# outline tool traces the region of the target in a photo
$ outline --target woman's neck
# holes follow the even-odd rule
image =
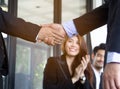
[[[71,65],[75,58],[75,57],[70,56],[66,56],[66,59],[67,63]]]

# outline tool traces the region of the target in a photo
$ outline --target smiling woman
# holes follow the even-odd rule
[[[73,59],[76,55],[78,55],[80,48],[80,44],[79,46],[80,43],[77,36],[74,36],[71,38],[66,37],[66,39],[67,41],[63,43],[62,47],[63,53],[67,54],[67,55],[72,57],[73,55]]]
[[[63,54],[59,57],[50,57],[47,61],[47,63],[44,70],[43,87],[43,89],[93,89],[93,75],[91,66],[90,62],[90,58],[88,54],[87,56],[87,47],[85,42],[83,38],[79,35],[76,35],[70,38],[66,37],[65,41],[63,42],[62,47]]]

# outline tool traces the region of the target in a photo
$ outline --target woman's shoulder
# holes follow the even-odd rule
[[[56,64],[57,60],[58,57],[50,57],[47,59],[47,63],[54,64]]]
[[[54,61],[58,58],[56,57],[50,57],[49,56],[48,61]]]

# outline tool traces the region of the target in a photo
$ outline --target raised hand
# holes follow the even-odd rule
[[[84,73],[85,69],[86,69],[88,64],[90,60],[90,56],[88,55],[84,56],[86,57],[82,57],[81,64],[79,64],[77,68],[76,67],[74,75],[72,79],[73,83],[74,83],[80,79],[80,77],[85,76]]]
[[[86,57],[82,57],[82,61],[81,62],[83,70],[83,73],[87,67],[88,64],[90,60],[90,56],[88,55],[84,56]]]

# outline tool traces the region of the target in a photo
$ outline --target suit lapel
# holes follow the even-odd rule
[[[70,77],[70,73],[68,69],[67,62],[66,64],[66,59],[64,55],[62,55],[60,60],[60,64],[64,72],[67,77],[67,79],[68,79],[72,78]]]
[[[103,89],[102,84],[102,79],[103,73],[101,73],[100,80],[100,82],[99,89]]]

